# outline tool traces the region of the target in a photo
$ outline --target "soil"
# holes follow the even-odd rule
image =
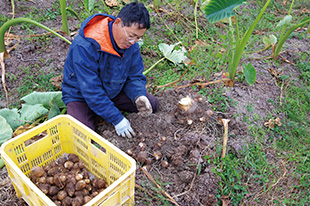
[[[146,118],[142,117],[135,113],[128,114],[127,117],[136,133],[136,137],[132,139],[127,139],[117,136],[112,125],[102,122],[95,131],[124,151],[131,150],[133,158],[137,159],[135,201],[136,205],[174,205],[160,191],[141,168],[146,168],[149,174],[159,183],[161,188],[166,192],[180,205],[185,206],[216,205],[220,203],[216,196],[220,181],[213,171],[213,166],[204,157],[214,155],[222,144],[224,128],[218,119],[229,119],[228,128],[228,153],[238,154],[253,139],[247,132],[248,124],[246,120],[255,121],[257,125],[262,125],[269,120],[269,116],[285,118],[285,114],[275,113],[275,109],[280,103],[280,98],[285,95],[285,87],[287,82],[281,82],[275,73],[281,73],[289,76],[293,79],[299,76],[299,70],[293,65],[296,61],[296,53],[310,50],[310,35],[300,30],[304,34],[300,37],[294,36],[285,43],[285,52],[282,53],[283,59],[278,63],[262,60],[271,55],[270,50],[253,54],[242,60],[245,63],[251,62],[257,71],[257,81],[252,87],[244,82],[235,82],[234,87],[224,87],[224,91],[221,95],[230,103],[224,112],[212,108],[221,107],[220,102],[211,102],[203,96],[197,93],[203,88],[199,87],[188,87],[180,89],[172,88],[154,93],[160,100],[160,106],[159,111]],[[16,48],[10,52],[10,58],[5,60],[6,74],[15,74],[21,79],[29,75],[18,68],[30,67],[34,75],[40,70],[47,74],[51,71],[60,76],[69,47],[69,45],[58,38],[49,35],[51,43],[46,47],[39,41],[32,41],[25,38],[10,41],[8,48],[18,44]],[[27,205],[21,198],[17,198],[5,167],[0,172],[0,202],[5,205]],[[15,9],[16,14],[15,19],[28,11],[22,8],[33,6],[44,9],[51,8],[52,1],[39,1],[35,0],[18,2]],[[20,98],[16,89],[22,84],[18,81],[6,81],[10,104],[17,104]],[[195,102],[190,111],[186,112],[178,107],[179,99],[190,96]],[[0,5],[4,5],[0,13],[8,17],[11,10],[10,1],[0,0]],[[50,28],[61,29],[60,18],[55,21],[45,22]],[[207,94],[212,94],[216,88],[224,86],[219,84],[214,84],[204,88]],[[72,32],[76,32],[78,21],[71,19],[69,23]],[[16,35],[24,35],[22,30],[17,26],[12,28],[12,32]],[[4,91],[0,103],[1,108],[7,107]],[[146,151],[147,160],[142,159],[138,154],[142,151]],[[267,205],[269,200],[261,196],[261,205]],[[154,153],[159,151],[162,155],[158,160],[154,157]],[[143,53],[144,58],[154,58],[153,54]],[[177,85],[185,85],[190,82],[182,81]],[[31,27],[39,33],[43,33],[43,30]],[[167,161],[168,166],[162,166],[162,161]],[[67,39],[73,40],[75,33]],[[41,59],[49,60],[47,65]],[[213,76],[215,80],[223,77]],[[262,118],[256,119],[254,113]],[[34,68],[34,64],[40,65]],[[156,14],[151,12],[151,16]],[[1,82],[1,92],[3,87]],[[189,125],[188,120],[192,120]]]

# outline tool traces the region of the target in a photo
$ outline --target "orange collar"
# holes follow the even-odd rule
[[[120,56],[115,50],[113,47],[109,31],[109,27],[108,23],[113,20],[112,18],[104,16],[96,16],[88,22],[84,29],[84,33],[85,37],[91,38],[97,41],[103,51]]]

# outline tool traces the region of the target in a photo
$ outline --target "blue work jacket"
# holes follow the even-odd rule
[[[122,113],[116,108],[111,100],[115,97],[123,90],[133,103],[140,96],[146,96],[146,78],[143,74],[144,67],[138,43],[136,43],[124,51],[122,56],[114,49],[111,38],[112,32],[109,31],[109,22],[114,21],[116,17],[104,14],[95,14],[84,21],[81,26],[79,33],[70,46],[68,54],[63,71],[63,79],[62,88],[63,100],[65,104],[74,101],[86,102],[92,111],[114,125],[118,124],[123,118]]]

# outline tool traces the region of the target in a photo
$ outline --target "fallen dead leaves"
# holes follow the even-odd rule
[[[269,127],[269,129],[272,129],[276,126],[274,125],[281,126],[280,118],[278,117],[274,118],[276,119],[271,119],[267,122],[264,123],[265,128],[266,127]]]

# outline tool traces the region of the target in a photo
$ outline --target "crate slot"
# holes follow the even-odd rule
[[[49,159],[53,157],[53,155],[52,150],[50,150],[46,152],[42,155],[43,157],[44,162],[45,162]]]
[[[78,155],[83,157],[81,158],[88,159],[88,154],[83,151],[86,151],[80,148],[81,147],[76,146],[77,153],[80,154]]]
[[[116,172],[118,177],[124,174],[124,173],[118,166],[111,162],[110,164],[110,168],[114,171],[115,174]]]
[[[87,151],[88,148],[86,140],[83,141],[79,136],[78,137],[74,137],[75,142],[81,146],[85,148],[83,149],[86,149]]]
[[[120,167],[125,171],[127,170],[127,165],[118,158],[112,154],[110,154],[110,160],[116,164],[116,165]]]
[[[15,155],[18,155],[24,152],[25,151],[23,145],[21,145],[23,144],[19,145],[15,147],[14,148]]]
[[[91,144],[97,148],[105,154],[106,154],[106,149],[100,145],[100,144],[93,140],[91,140]]]
[[[55,155],[56,155],[62,151],[61,145],[58,145],[54,147],[54,151]],[[58,156],[59,156],[59,155],[58,154]]]
[[[53,137],[52,140],[52,144],[54,145],[60,142],[59,135],[57,135]]]
[[[31,163],[32,167],[40,165],[43,163],[41,156],[38,156],[38,157],[32,160]]]
[[[29,163],[24,164],[21,168],[21,169],[23,172],[24,173],[28,173],[30,170]]]
[[[104,167],[95,160],[92,157],[91,162],[93,168],[92,169],[92,170],[94,174],[95,175],[103,179],[108,182],[107,177],[106,179],[107,174],[106,176],[106,171],[105,167]]]
[[[49,129],[50,133],[52,136],[58,134],[58,129],[56,124],[55,126],[54,126],[50,128]]]
[[[20,165],[26,162],[27,161],[27,157],[26,154],[22,154],[21,156],[17,157],[17,160],[19,164]]]
[[[87,140],[87,136],[82,132],[75,127],[73,127],[73,134],[74,134],[81,138],[85,141]]]

